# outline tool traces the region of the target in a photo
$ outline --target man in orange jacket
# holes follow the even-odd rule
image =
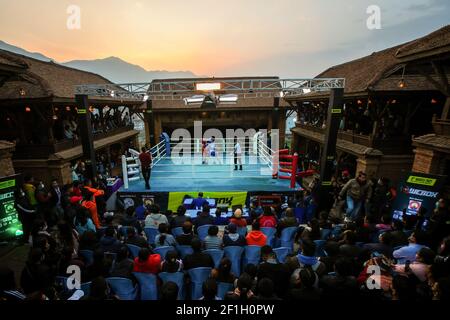
[[[266,245],[267,240],[267,236],[261,231],[260,230],[260,226],[259,221],[254,221],[252,225],[252,232],[248,233],[246,237],[247,245],[254,245],[259,246],[261,247]]]
[[[89,210],[91,217],[91,218],[97,229],[101,227],[98,215],[96,201],[95,203],[94,193],[90,191],[86,188],[83,193],[83,199],[81,203],[82,206]]]

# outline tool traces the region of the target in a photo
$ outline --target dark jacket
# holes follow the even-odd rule
[[[241,235],[237,234],[233,234],[229,235],[230,234],[225,234],[223,237],[223,245],[226,246],[246,246],[247,243],[245,237],[244,237]]]
[[[215,218],[209,215],[205,216],[203,215],[201,215],[197,217],[194,222],[194,231],[196,234],[198,227],[205,225],[214,225],[215,219]]]
[[[177,236],[176,238],[176,242],[180,245],[186,245],[190,246],[194,237],[197,237],[191,233],[189,234],[182,234]]]
[[[213,268],[214,267],[214,263],[210,255],[206,254],[202,252],[193,252],[195,253],[186,256],[183,263],[186,270],[202,267],[209,267]]]
[[[99,247],[105,252],[119,253],[121,247],[121,243],[117,238],[104,236],[100,240]]]
[[[283,298],[288,292],[290,276],[291,274],[288,267],[285,264],[277,263],[264,262],[259,265],[257,275],[258,279],[268,278],[272,280],[275,285],[275,292],[277,296]]]
[[[127,244],[130,244],[138,246],[142,248],[146,248],[149,246],[147,241],[144,237],[136,235],[132,237],[129,237],[126,241]]]
[[[171,228],[183,227],[184,222],[189,221],[191,220],[189,216],[184,215],[182,216],[177,215],[173,217],[170,222]]]
[[[133,271],[133,266],[134,264],[132,260],[128,259],[125,259],[121,261],[116,263],[115,264],[111,272],[111,276],[114,277],[120,277],[124,278],[133,279],[134,281],[134,277],[132,273]]]

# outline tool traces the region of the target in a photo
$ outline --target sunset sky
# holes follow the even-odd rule
[[[284,77],[314,76],[328,67],[421,36],[450,23],[450,0],[410,0],[404,1],[382,0],[229,0],[225,1],[183,0],[38,0],[0,0],[0,39],[30,51],[42,53],[60,62],[77,59],[93,59],[116,56],[150,70],[189,70],[199,75],[218,76],[263,75],[278,75]],[[381,30],[369,30],[366,26],[367,15],[366,8],[373,3],[381,8]],[[78,5],[81,10],[81,30],[69,30],[66,26],[68,5]]]

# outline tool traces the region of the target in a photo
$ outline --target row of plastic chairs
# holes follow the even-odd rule
[[[176,283],[178,287],[178,300],[184,300],[186,296],[185,279],[185,274],[182,272],[169,273],[165,272],[157,275],[146,273],[139,273],[135,272],[134,275],[138,282],[135,286],[131,280],[126,278],[110,277],[106,279],[112,290],[121,300],[135,300],[139,298],[141,300],[158,300],[158,276],[161,280],[163,284],[170,281]],[[202,296],[202,285],[210,276],[212,269],[203,267],[189,270],[187,272],[191,280],[190,293],[189,297],[193,300],[199,300]],[[225,283],[219,282],[217,296],[222,300],[227,292],[233,290],[234,287],[232,283]]]
[[[292,242],[294,237],[299,227],[289,227],[284,229],[283,228],[279,241],[284,242]],[[158,229],[153,227],[145,227],[144,231],[147,237],[149,244],[154,245],[156,236],[159,233]],[[268,238],[267,245],[273,245],[274,243],[276,232],[276,228],[268,228],[262,227],[261,230]],[[197,234],[200,240],[204,240],[208,234],[208,230],[213,225],[202,225],[197,228]],[[174,237],[183,234],[182,227],[172,228],[172,233]],[[238,227],[237,232],[241,235],[245,237],[248,231],[247,227]]]

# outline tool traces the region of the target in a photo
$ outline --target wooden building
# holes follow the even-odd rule
[[[113,84],[99,75],[70,68],[51,62],[45,62],[6,51],[0,49],[0,140],[5,140],[15,144],[15,149],[13,153],[13,163],[16,173],[31,173],[37,178],[47,182],[53,177],[58,179],[63,183],[71,183],[71,167],[77,159],[82,158],[82,149],[81,142],[77,135],[77,106],[74,93],[76,85],[85,84]],[[134,143],[138,131],[134,130],[130,118],[131,112],[136,106],[136,101],[130,102],[104,97],[91,99],[90,115],[93,122],[94,146],[99,153],[104,152],[105,156],[114,163],[115,157],[120,155],[125,146]]]
[[[193,136],[194,121],[202,121],[203,132],[210,128],[215,128],[220,130],[225,138],[227,129],[236,129],[240,128],[244,130],[253,129],[257,130],[262,129],[279,129],[281,145],[284,145],[284,140],[286,120],[286,111],[289,106],[279,95],[280,89],[268,90],[264,92],[255,92],[244,88],[236,93],[239,99],[234,103],[221,103],[211,106],[207,106],[200,104],[186,105],[183,99],[200,93],[196,90],[179,92],[173,91],[167,94],[154,96],[151,102],[153,113],[152,118],[146,121],[154,124],[152,129],[155,137],[159,137],[162,132],[166,132],[170,135],[176,128],[184,128],[190,130]],[[270,77],[197,78],[195,78],[196,83],[209,82],[219,83],[233,80],[241,80],[256,79],[277,80],[279,77]],[[164,79],[162,80],[154,80],[153,83],[182,83],[186,81],[191,81],[195,79]],[[216,90],[215,94],[231,93]],[[236,82],[236,87],[242,84]]]
[[[385,176],[396,182],[406,172],[412,169],[417,170],[422,157],[428,152],[423,149],[429,136],[433,129],[448,123],[450,60],[450,26],[446,26],[422,38],[374,53],[368,56],[329,68],[316,77],[321,78],[345,78],[344,105],[337,141],[337,170],[350,169],[354,173],[360,170],[365,171],[371,176]],[[324,140],[326,113],[328,102],[328,94],[317,92],[295,96],[288,96],[285,100],[297,109],[296,127],[292,129],[293,135],[292,148],[316,160],[319,159]],[[448,139],[445,148],[435,149],[439,159],[448,159]],[[425,167],[423,172],[444,173],[441,169],[431,170]],[[416,145],[416,153],[412,152]],[[443,157],[444,149],[447,155]],[[415,154],[416,162],[413,167]]]

